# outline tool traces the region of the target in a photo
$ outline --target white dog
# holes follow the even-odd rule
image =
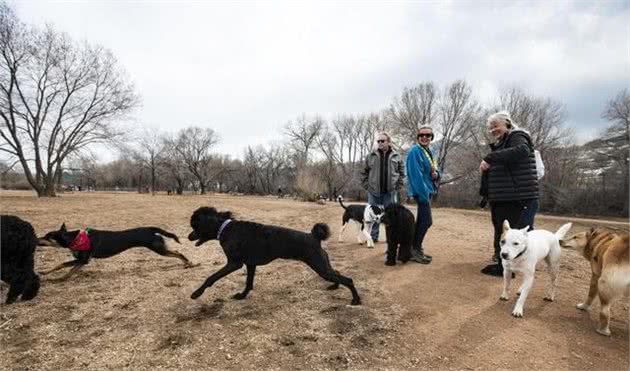
[[[545,230],[533,230],[528,232],[529,225],[522,229],[510,229],[509,221],[505,220],[503,224],[503,233],[501,241],[501,257],[504,270],[503,274],[504,282],[503,291],[500,297],[501,300],[509,300],[509,290],[513,272],[519,272],[523,274],[523,281],[517,294],[520,295],[512,312],[513,317],[522,317],[524,304],[533,283],[537,263],[544,259],[546,261],[551,278],[551,284],[543,300],[554,301],[556,282],[559,271],[561,249],[559,242],[565,235],[571,227],[571,223],[563,224],[555,234]]]

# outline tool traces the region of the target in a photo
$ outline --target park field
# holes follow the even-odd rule
[[[1,213],[13,214],[31,222],[39,236],[65,223],[69,229],[91,228],[117,230],[141,226],[157,226],[179,235],[182,243],[168,242],[170,246],[201,266],[186,269],[178,259],[166,258],[139,247],[108,259],[94,259],[80,272],[64,282],[47,281],[64,273],[59,271],[43,277],[40,293],[36,300],[0,306],[0,369],[248,369],[522,369],[565,370],[588,369],[628,370],[629,364],[629,301],[620,300],[612,307],[611,338],[604,337],[594,331],[600,304],[596,303],[591,314],[577,310],[575,304],[584,300],[589,289],[590,265],[574,251],[563,250],[556,302],[542,301],[548,278],[544,266],[540,265],[521,320],[511,316],[515,293],[508,303],[499,300],[503,279],[483,275],[478,271],[490,261],[492,232],[488,212],[438,208],[433,209],[433,225],[425,241],[426,252],[434,257],[432,265],[409,264],[385,267],[383,241],[372,250],[356,243],[356,224],[345,229],[345,242],[337,242],[343,209],[337,203],[317,204],[286,199],[215,194],[200,196],[175,196],[126,193],[66,193],[56,198],[37,199],[32,192],[3,191],[0,195]],[[328,284],[301,262],[278,260],[258,268],[253,290],[243,302],[230,298],[245,285],[245,268],[217,282],[196,301],[188,296],[210,275],[226,262],[217,240],[195,248],[185,237],[191,232],[189,222],[192,211],[201,206],[213,206],[221,210],[231,210],[240,219],[309,231],[315,222],[329,223],[333,236],[324,244],[334,268],[353,279],[364,305],[349,307],[351,296],[346,288],[327,292]],[[537,227],[554,231],[567,220],[574,223],[571,234],[597,225],[628,230],[627,222],[538,216]],[[45,270],[72,258],[68,250],[51,247],[38,247],[35,271]]]

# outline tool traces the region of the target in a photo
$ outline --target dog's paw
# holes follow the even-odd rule
[[[190,297],[192,299],[196,299],[200,297],[203,294],[204,290],[198,289],[193,292]]]
[[[503,294],[500,296],[500,300],[504,301],[508,301],[510,299],[509,295],[505,294]]]
[[[339,288],[339,283],[334,283],[332,284],[325,289],[329,290],[335,290]]]
[[[546,301],[553,302],[554,300],[555,299],[551,296],[548,295],[544,297],[543,300]]]
[[[355,306],[360,305],[361,305],[361,301],[360,298],[355,298],[351,301],[351,305]]]
[[[516,318],[522,318],[523,316],[523,310],[521,309],[514,309],[512,313],[512,316]]]
[[[236,300],[242,300],[246,298],[247,294],[248,293],[240,292],[233,295],[232,298]]]
[[[607,336],[611,336],[611,333],[609,329],[607,328],[601,329],[597,328],[599,329],[596,329],[596,332],[602,335]]]
[[[576,305],[576,308],[580,310],[587,311],[590,309],[590,305],[588,305],[584,303],[580,303]]]

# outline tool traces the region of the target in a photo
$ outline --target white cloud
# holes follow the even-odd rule
[[[581,2],[498,2],[470,3],[462,1],[357,3],[281,2],[248,3],[212,2],[77,2],[19,1],[14,3],[20,17],[33,25],[49,22],[77,39],[84,39],[111,48],[135,82],[144,104],[136,114],[138,122],[173,131],[188,125],[209,125],[222,136],[219,151],[239,157],[247,145],[265,144],[281,138],[279,127],[303,113],[320,114],[332,119],[336,114],[377,111],[385,107],[407,86],[430,80],[441,86],[458,78],[469,80],[481,100],[488,101],[504,86],[522,86],[531,94],[550,97],[566,103],[569,116],[568,123],[575,126],[581,137],[593,132],[591,127],[604,125],[599,116],[605,102],[629,83],[629,7],[627,1]]]

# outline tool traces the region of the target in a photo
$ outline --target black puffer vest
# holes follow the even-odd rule
[[[539,189],[534,151],[531,139],[527,132],[516,129],[511,132],[500,142],[490,145],[491,151],[484,159],[489,164],[487,189],[489,202],[499,202],[538,199],[539,195]]]

